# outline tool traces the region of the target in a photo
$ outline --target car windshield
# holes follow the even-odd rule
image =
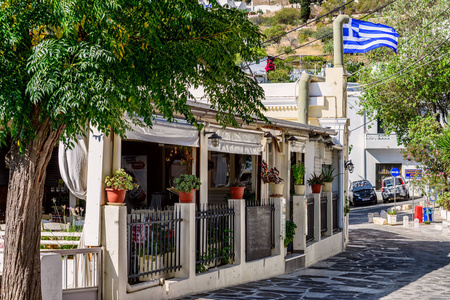
[[[358,190],[371,189],[373,188],[371,183],[368,181],[356,181],[358,182],[354,182],[353,186],[353,190],[357,191]]]
[[[383,186],[387,187],[391,187],[393,184],[393,178],[389,178],[391,179],[385,179],[384,181],[385,185]],[[396,185],[401,185],[402,183],[402,182],[401,178],[395,178],[396,182]]]

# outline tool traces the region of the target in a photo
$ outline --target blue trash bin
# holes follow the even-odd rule
[[[427,213],[427,208],[424,207],[423,210],[423,221],[426,222],[426,221],[433,222],[433,215],[434,211],[433,208],[428,208],[428,212]]]

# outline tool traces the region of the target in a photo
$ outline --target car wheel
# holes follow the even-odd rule
[[[387,198],[383,198],[383,203],[388,203],[389,199]]]
[[[409,193],[407,193],[405,197],[406,200],[409,200],[410,198]]]

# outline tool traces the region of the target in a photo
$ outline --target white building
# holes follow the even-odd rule
[[[403,147],[398,145],[396,134],[385,135],[380,121],[371,119],[364,113],[363,115],[357,114],[360,109],[359,104],[361,93],[358,89],[358,84],[354,83],[348,83],[348,116],[350,121],[349,130],[349,159],[351,159],[354,165],[354,169],[353,173],[349,174],[348,184],[354,181],[365,179],[371,182],[378,192],[381,192],[382,178],[391,176],[389,171],[395,167],[399,169],[402,176],[406,178],[406,170],[412,169],[416,169],[416,163],[404,160],[401,151]]]

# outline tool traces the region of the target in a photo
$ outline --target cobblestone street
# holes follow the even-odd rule
[[[338,299],[450,299],[450,233],[439,229],[439,224],[421,225],[420,230],[414,230],[411,222],[409,228],[402,227],[399,222],[397,226],[381,226],[367,223],[367,212],[375,207],[354,209],[351,213],[350,241],[346,251],[338,255],[315,264],[311,267],[288,274],[264,280],[190,296],[183,299]],[[377,206],[377,211],[383,209]]]

